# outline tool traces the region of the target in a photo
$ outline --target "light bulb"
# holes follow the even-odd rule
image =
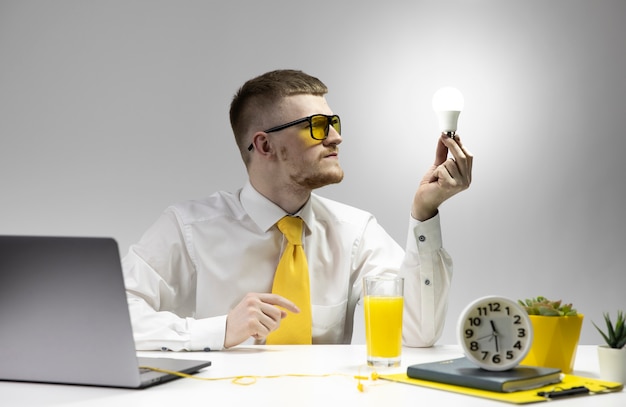
[[[464,100],[463,96],[459,90],[453,87],[443,87],[433,94],[432,105],[438,119],[440,131],[453,139],[457,129],[458,118],[464,107]]]

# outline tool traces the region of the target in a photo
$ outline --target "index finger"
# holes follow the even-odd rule
[[[463,145],[461,138],[457,135],[454,139],[446,142],[449,146],[448,148],[455,160],[459,161],[463,159],[467,161],[470,167],[473,157],[472,153]]]
[[[449,150],[452,155],[457,167],[461,174],[467,177],[468,182],[471,182],[472,169],[473,163],[473,156],[471,152],[466,149],[462,142],[461,138],[457,135],[455,138],[444,142],[449,146]]]
[[[296,304],[286,298],[281,296],[277,294],[263,293],[264,294],[259,294],[259,298],[262,302],[273,305],[282,307],[287,310],[295,313],[299,313],[300,311]]]

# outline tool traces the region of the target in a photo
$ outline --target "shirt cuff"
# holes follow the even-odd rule
[[[222,350],[224,347],[226,324],[226,315],[222,316],[202,319],[196,319],[188,318],[187,321],[190,334],[190,351],[211,351]]]
[[[436,251],[442,248],[442,237],[440,221],[440,216],[438,214],[433,217],[425,221],[419,221],[410,216],[409,231],[407,238],[407,250],[411,250],[413,248],[417,248],[419,252],[423,253]]]

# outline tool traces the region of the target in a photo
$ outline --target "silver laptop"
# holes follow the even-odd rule
[[[118,246],[113,238],[79,237],[0,236],[0,380],[87,385],[130,388],[142,388],[175,379],[180,376],[141,369],[142,365],[192,374],[210,365],[210,361],[184,360],[169,358],[137,358],[125,290]]]

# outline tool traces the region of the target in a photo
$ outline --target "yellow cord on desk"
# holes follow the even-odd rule
[[[338,373],[314,374],[300,374],[294,373],[290,374],[270,375],[243,375],[211,378],[207,377],[200,377],[195,375],[149,366],[140,366],[140,369],[146,369],[154,371],[173,375],[184,378],[188,378],[198,380],[209,381],[230,380],[234,384],[247,386],[256,383],[257,379],[268,379],[286,377],[326,377],[335,376],[352,377],[358,380],[357,388],[360,392],[364,392],[364,387],[360,380],[377,380],[379,376],[376,372],[371,373],[370,377],[362,375],[356,375],[352,376],[348,374]]]

